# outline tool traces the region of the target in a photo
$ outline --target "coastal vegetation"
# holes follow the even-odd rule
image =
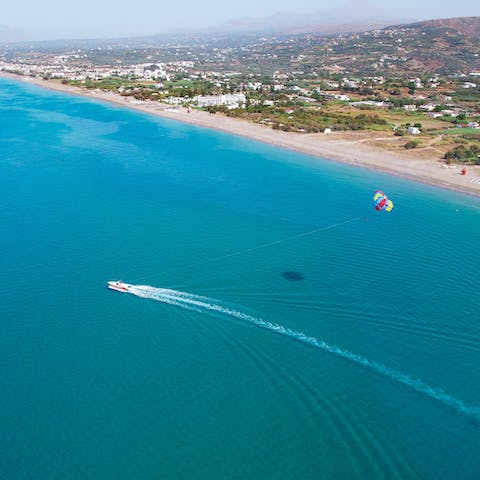
[[[266,107],[256,105],[249,106],[244,109],[229,109],[225,107],[208,107],[206,111],[213,112],[220,112],[230,117],[238,118],[242,118],[270,126],[274,129],[279,129],[285,131],[294,131],[304,133],[318,133],[323,131],[328,128],[332,130],[389,130],[388,122],[377,115],[369,115],[362,113],[351,114],[343,112],[337,112],[328,108],[316,107],[285,107],[281,108],[273,107]]]
[[[460,161],[473,164],[480,165],[480,147],[477,143],[476,145],[459,145],[445,153],[444,157],[447,161],[447,163],[451,163],[453,161]]]

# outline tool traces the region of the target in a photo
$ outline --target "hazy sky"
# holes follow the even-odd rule
[[[10,0],[2,2],[0,13],[0,24],[19,32],[26,36],[38,38],[77,38],[145,35],[183,29],[198,29],[218,25],[225,21],[241,17],[263,17],[278,13],[309,13],[333,7],[337,7],[350,1],[357,2],[365,2],[365,0],[289,0],[238,0],[228,2],[224,0],[181,0],[177,1],[145,0],[83,0],[76,2],[65,0]],[[405,18],[424,19],[460,16],[480,16],[480,0],[368,0],[371,5],[387,12],[391,18]]]

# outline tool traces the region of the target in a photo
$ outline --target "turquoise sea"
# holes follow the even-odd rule
[[[7,80],[0,81],[0,479],[304,479],[480,479],[480,199],[370,171],[310,157],[241,138]],[[390,214],[373,210],[372,192],[379,188],[387,192],[396,205]],[[107,290],[105,281],[119,279],[137,285],[136,296]]]

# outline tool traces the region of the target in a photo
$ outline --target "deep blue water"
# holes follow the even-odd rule
[[[316,159],[252,141],[10,81],[0,79],[0,478],[5,479],[405,479],[480,479],[480,273],[480,199],[369,171]],[[150,288],[147,299],[106,290],[105,281],[120,278],[130,283],[176,290],[170,294]],[[377,187],[389,193],[396,206],[390,214],[373,210],[371,195]],[[312,235],[300,235],[324,227]]]

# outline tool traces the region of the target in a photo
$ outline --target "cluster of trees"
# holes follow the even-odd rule
[[[182,97],[187,99],[199,95],[220,94],[221,90],[210,82],[199,81],[195,82],[187,82],[183,81],[173,82],[166,82],[165,87],[168,91],[167,96],[152,84],[140,83],[134,79],[112,77],[98,80],[89,79],[82,81],[66,80],[62,80],[62,83],[75,85],[90,89],[99,89],[117,92],[124,96],[131,96],[138,100],[158,100],[168,96]]]
[[[274,129],[278,129],[286,131],[299,131],[307,133],[317,133],[322,132],[327,128],[340,131],[353,130],[363,130],[374,126],[385,127],[389,124],[377,115],[368,115],[364,114],[350,115],[322,110],[307,108],[296,108],[290,111],[283,108],[267,107],[258,105],[240,109],[229,110],[223,107],[212,107],[210,111],[221,111],[229,116],[245,118],[257,122],[268,122]]]
[[[471,145],[461,145],[454,148],[445,153],[444,157],[447,161],[448,164],[452,161],[461,161],[468,162],[480,165],[480,146],[475,144]]]
[[[76,80],[72,80],[64,79],[60,82],[63,84],[69,84],[82,87],[89,89],[99,89],[112,91],[116,91],[128,81],[130,81],[124,78],[112,77],[97,80],[91,79],[87,79],[82,81]],[[132,89],[135,85],[132,84]]]
[[[223,92],[222,88],[214,85],[208,81],[180,81],[178,82],[166,82],[165,87],[169,92],[169,96],[181,97],[186,98],[192,98],[198,95],[215,95],[222,94]]]

